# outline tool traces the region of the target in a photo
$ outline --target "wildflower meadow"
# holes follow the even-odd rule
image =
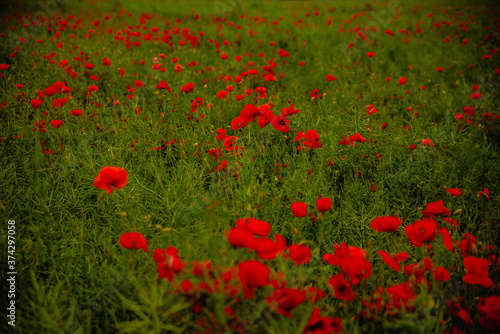
[[[213,1],[47,0],[6,2],[0,15],[0,178],[1,258],[0,333],[447,333],[492,333],[500,331],[500,97],[500,10],[496,1],[278,1],[222,0]]]

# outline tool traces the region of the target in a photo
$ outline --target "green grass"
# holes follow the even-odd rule
[[[7,221],[15,219],[16,333],[119,333],[214,332],[299,333],[306,327],[314,307],[319,307],[321,316],[341,317],[344,332],[426,333],[457,329],[467,332],[488,332],[481,323],[478,299],[498,295],[498,263],[489,265],[489,276],[496,284],[492,289],[464,283],[463,255],[446,250],[439,234],[432,243],[433,265],[450,270],[450,281],[436,283],[430,270],[425,274],[430,286],[416,285],[414,305],[392,314],[382,309],[375,319],[362,318],[363,304],[377,288],[415,281],[403,272],[397,273],[381,261],[378,251],[407,252],[410,257],[401,266],[420,262],[429,257],[424,248],[413,247],[405,235],[404,227],[418,221],[427,204],[442,200],[460,226],[450,235],[458,244],[466,231],[478,239],[474,257],[498,259],[498,248],[487,250],[486,245],[497,245],[500,234],[499,120],[487,114],[498,115],[498,52],[487,61],[481,57],[498,48],[498,10],[493,3],[451,5],[401,1],[396,21],[379,23],[380,29],[368,35],[369,46],[356,43],[355,27],[365,27],[375,15],[388,10],[383,5],[360,2],[260,2],[223,0],[218,2],[107,2],[64,3],[43,11],[41,5],[29,2],[2,13],[0,47],[3,53],[0,63],[9,65],[0,78],[1,102],[7,103],[0,111],[0,214],[5,233],[0,246],[2,258],[8,259]],[[238,219],[251,217],[268,222],[272,227],[270,239],[282,234],[288,245],[305,244],[313,251],[310,263],[298,265],[282,256],[263,261],[275,277],[282,272],[288,288],[318,287],[327,294],[316,303],[302,302],[288,318],[272,310],[264,300],[275,290],[270,286],[256,289],[254,300],[201,291],[189,297],[178,291],[182,281],[209,282],[257,254],[232,247],[225,236]],[[352,303],[335,298],[326,282],[341,269],[327,264],[321,257],[342,243],[365,249],[374,272],[353,289],[357,296]],[[275,116],[292,103],[300,112],[289,117],[290,133],[278,133],[270,124],[261,129],[255,122],[235,132],[230,125],[246,104],[262,105],[270,102]],[[185,267],[172,283],[159,278],[152,252],[175,246]],[[128,184],[109,195],[93,186],[94,180],[104,166],[120,166],[128,172]],[[72,96],[64,107],[51,108],[51,99],[65,97],[61,92],[49,98],[35,111],[29,101],[57,81],[65,81]],[[135,230],[147,238],[149,252],[124,249],[118,244],[121,234]],[[404,222],[393,234],[378,233],[368,226],[374,217],[397,216]],[[317,130],[322,147],[297,151],[296,131]],[[17,21],[25,12],[52,14],[41,28],[22,28]],[[232,155],[216,137],[218,127],[239,138],[240,156]],[[289,205],[297,201],[306,203],[319,220],[294,217]],[[267,87],[267,98],[236,101],[233,97],[255,87]],[[154,27],[170,32],[173,45],[142,37]],[[118,30],[126,38],[125,30],[142,32],[138,48],[114,38]],[[199,278],[191,273],[193,261],[211,261],[212,273]],[[470,325],[448,310],[448,301],[459,302],[472,318]],[[260,74],[246,77],[240,85],[233,80],[251,60]],[[184,27],[192,37],[204,33],[198,46],[180,46]],[[320,195],[332,199],[332,210],[319,214],[314,205]],[[468,104],[476,109],[469,125],[454,117]],[[260,75],[273,58],[276,81],[267,82]],[[358,132],[367,142],[346,146],[338,142]],[[57,47],[56,22],[68,20],[68,28],[60,32],[61,49]],[[159,56],[166,72],[152,71],[152,58]],[[78,76],[71,78],[58,63],[65,59]],[[235,88],[225,100],[218,99],[216,94],[231,84]],[[1,308],[5,311],[9,302],[8,287],[2,288]],[[480,85],[481,99],[471,101],[472,85]],[[126,89],[140,79],[146,84],[131,94]],[[33,131],[35,121],[45,121],[47,132]],[[85,92],[91,84],[100,87],[87,102]],[[162,79],[167,81],[173,93],[155,88]],[[181,86],[194,81],[193,93],[180,93]],[[190,112],[194,97],[204,99],[196,112]],[[319,88],[323,98],[311,101],[309,92]],[[460,187],[462,195],[452,198],[445,190]],[[225,158],[228,171],[216,174],[215,169]],[[171,59],[176,57],[185,70],[176,73]],[[223,154],[217,162],[208,150],[219,148]],[[370,117],[365,110],[370,103],[380,111]],[[14,330],[5,316],[1,320],[1,329]],[[56,119],[64,121],[57,130],[47,122]],[[360,46],[359,53],[345,48],[350,42]],[[88,71],[77,56],[96,66]],[[84,114],[75,118],[69,112],[81,108]],[[290,57],[278,57],[280,47],[290,53]],[[434,147],[421,145],[423,139],[432,139]],[[225,313],[226,306],[233,308],[236,319]],[[43,56],[55,52],[53,65]],[[7,264],[1,272],[2,281],[7,280]],[[222,74],[231,75],[232,82],[220,80]],[[489,187],[490,199],[478,193]],[[112,61],[109,67],[102,66],[104,56]],[[329,83],[325,78],[329,73],[338,79]],[[398,79],[404,76],[409,81],[400,87]],[[20,48],[15,57],[9,56],[17,44]],[[449,226],[438,216],[438,226]],[[99,77],[98,81],[89,80],[89,73]],[[368,51],[376,53],[374,58],[365,57]],[[21,90],[26,99],[15,98]],[[391,28],[393,37],[383,32]],[[16,40],[25,36],[26,44]]]

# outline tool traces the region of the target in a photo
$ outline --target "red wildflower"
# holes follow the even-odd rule
[[[299,265],[303,263],[309,263],[312,253],[310,248],[304,245],[293,244],[288,247],[288,248],[290,259],[296,261],[296,264]]]
[[[331,210],[332,203],[330,198],[318,198],[316,202],[316,206],[317,210],[321,212],[325,212]]]
[[[484,190],[483,191],[479,191],[479,195],[480,197],[485,196],[488,201],[490,198],[490,193],[489,188],[484,188]]]
[[[138,232],[128,232],[130,233],[125,233],[121,235],[119,242],[122,247],[128,249],[142,249],[145,251],[143,252],[148,252],[148,247],[146,238],[140,233]]]
[[[114,167],[108,166],[101,169],[99,173],[96,177],[93,184],[99,189],[104,189],[110,194],[112,194],[114,190],[111,186],[117,189],[120,189],[127,184],[128,178],[128,174],[125,169],[118,167]]]
[[[366,279],[370,277],[372,272],[372,264],[363,257],[353,257],[347,261],[343,261],[341,268],[347,277],[348,276],[352,285],[358,285],[362,279]]]
[[[61,120],[53,120],[49,122],[54,128],[58,129],[61,125],[63,121]]]
[[[460,189],[456,188],[449,188],[451,189],[447,189],[447,193],[450,193],[453,197],[457,197],[461,195],[462,191]]]
[[[31,105],[32,105],[34,110],[38,109],[43,102],[43,100],[39,99],[33,99],[31,100],[30,101]]]
[[[216,139],[220,141],[222,141],[226,139],[227,137],[228,139],[228,137],[225,132],[227,131],[224,129],[219,128],[218,130],[217,128],[217,131],[218,135],[216,135]]]
[[[233,151],[236,149],[237,151],[237,146],[232,146],[235,145],[237,139],[239,139],[238,137],[234,136],[229,136],[231,137],[227,137],[224,141],[224,144],[226,151]]]
[[[254,291],[255,287],[263,287],[269,285],[270,283],[269,277],[270,273],[270,269],[264,264],[258,261],[254,260],[249,260],[243,262],[239,264],[238,269],[238,276],[243,286],[244,297],[248,299],[253,299],[254,295]]]
[[[303,334],[321,334],[340,333],[342,330],[342,318],[333,318],[325,316],[320,317],[320,312],[318,307],[314,308],[314,309],[308,322],[302,333]]]
[[[421,219],[413,224],[406,226],[405,231],[407,237],[412,244],[417,247],[422,247],[424,244],[433,240],[435,236],[435,232],[437,228],[437,223],[432,219]]]
[[[488,270],[489,261],[485,259],[468,256],[463,259],[464,266],[467,274],[463,276],[463,281],[469,284],[475,284],[481,285],[487,288],[492,287],[495,283],[487,276],[489,275]]]
[[[307,140],[302,143],[306,146],[309,146],[310,148],[315,149],[321,147],[322,144],[319,141],[320,139],[318,134],[316,130],[315,129],[311,129],[306,132],[304,137]]]
[[[367,53],[366,56],[369,57],[374,57],[375,56],[374,52],[371,51]]]
[[[307,204],[302,202],[294,202],[291,206],[292,213],[297,217],[305,217],[307,214]]]
[[[422,141],[422,145],[424,146],[428,146],[433,147],[434,145],[433,141],[430,139],[423,139]]]
[[[339,273],[339,274],[334,275],[328,282],[328,283],[332,288],[333,286],[334,293],[333,293],[335,297],[342,300],[346,300],[352,302],[356,296],[355,292],[353,292],[351,286],[345,279],[344,275]]]
[[[439,234],[441,234],[443,242],[443,243],[445,246],[450,252],[453,251],[453,244],[451,235],[445,227],[442,227],[437,230],[438,235]]]
[[[298,305],[305,301],[305,292],[296,289],[290,288],[276,288],[271,296],[266,298],[266,301],[270,307],[277,310],[277,312],[290,318],[292,317],[290,312],[294,310]]]
[[[439,201],[428,203],[425,210],[422,210],[423,217],[426,218],[432,218],[437,215],[448,215],[450,214],[449,210],[445,207],[443,205],[443,200],[439,200]]]
[[[279,234],[275,236],[276,242],[268,238],[255,238],[254,241],[249,248],[250,248],[256,251],[258,257],[263,260],[271,260],[275,258],[279,253],[283,252],[286,248],[286,240]]]
[[[194,83],[189,83],[181,87],[181,92],[189,93],[193,91],[194,89]]]
[[[448,271],[448,270],[443,267],[440,267],[436,269],[433,274],[436,281],[447,281],[450,279],[450,275]]]
[[[326,80],[329,82],[334,81],[332,80],[337,80],[337,78],[329,74],[326,76]]]
[[[74,116],[78,116],[82,114],[82,110],[80,109],[73,109],[75,110],[71,110],[70,113],[70,114]]]
[[[228,96],[228,92],[224,90],[221,90],[223,91],[219,91],[217,94],[217,97],[220,99],[224,99]]]
[[[157,89],[167,89],[168,92],[171,92],[171,90],[167,82],[163,80],[157,85]]]
[[[399,80],[399,85],[403,85],[406,84],[407,80],[405,77],[401,77]]]
[[[398,261],[390,255],[390,254],[383,250],[379,250],[378,253],[382,258],[382,259],[384,262],[385,263],[394,270],[399,273],[401,271],[401,267]]]
[[[314,89],[314,90],[310,92],[310,96],[311,100],[316,100],[321,98],[322,96],[319,90],[320,89]]]
[[[272,118],[272,125],[274,129],[280,132],[285,133],[289,131],[290,129],[287,125],[289,122],[288,118],[281,115],[277,115]]]
[[[375,230],[379,232],[393,232],[398,230],[398,228],[402,221],[397,217],[393,216],[382,216],[380,217],[374,218],[370,224],[370,227]]]
[[[481,298],[481,299],[478,305],[478,309],[482,316],[480,320],[480,325],[489,330],[500,328],[500,296],[491,296],[485,299]]]

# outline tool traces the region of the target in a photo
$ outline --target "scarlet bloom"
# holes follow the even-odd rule
[[[433,240],[435,236],[435,232],[437,228],[437,223],[432,219],[421,219],[413,224],[405,227],[405,233],[409,240],[414,246],[418,247],[422,247],[424,244]]]
[[[160,249],[156,249],[153,255],[154,261],[158,264],[157,266],[158,278],[165,278],[169,281],[172,281],[174,279],[174,275],[182,270],[182,263],[178,255],[178,251],[175,247],[169,246],[166,250]]]
[[[487,288],[492,287],[495,283],[487,276],[489,275],[488,270],[489,261],[485,259],[468,256],[463,259],[464,266],[467,274],[463,276],[463,281],[469,284],[475,284],[481,285]]]
[[[217,134],[216,139],[221,141],[227,139],[225,138],[229,138],[228,137],[225,132],[227,131],[224,129],[218,128],[220,129],[217,129],[218,136]]]
[[[105,58],[103,60],[103,65],[105,66],[109,66],[111,65],[111,61],[109,59]]]
[[[38,109],[43,102],[43,100],[39,99],[33,99],[31,100],[30,101],[31,105],[32,105],[34,110]]]
[[[366,56],[369,57],[374,57],[375,56],[374,52],[371,52],[371,51],[367,53]]]
[[[138,232],[128,232],[130,233],[125,233],[121,235],[119,242],[122,247],[128,249],[142,249],[145,251],[143,252],[148,252],[148,247],[146,238],[140,233]]]
[[[305,217],[307,214],[307,209],[308,207],[306,203],[300,202],[294,202],[291,206],[292,213],[297,217]]]
[[[319,90],[320,89],[314,89],[314,90],[310,92],[310,96],[311,100],[316,100],[321,98],[322,96]]]
[[[49,122],[53,127],[57,129],[61,126],[62,122],[62,120],[53,120]]]
[[[286,316],[289,318],[293,317],[290,312],[294,310],[298,305],[305,301],[305,292],[296,289],[290,288],[278,288],[274,290],[271,296],[266,298],[266,302],[268,303],[271,308],[277,309],[278,313]]]
[[[329,74],[326,76],[326,80],[329,82],[336,80],[337,80],[337,78]]]
[[[388,253],[383,250],[379,250],[378,253],[381,256],[383,261],[390,267],[397,272],[401,272],[401,267],[399,263],[400,262],[405,260],[408,259],[409,255],[405,252],[399,253],[397,254],[393,257]]]
[[[302,333],[303,334],[319,334],[340,333],[343,327],[341,318],[335,318],[324,316],[320,318],[320,312],[317,306],[313,311],[309,320],[307,324]]]
[[[231,137],[227,137],[224,141],[224,144],[226,151],[233,151],[236,149],[237,151],[237,146],[233,146],[238,138],[239,137],[233,136],[229,136]]]
[[[82,110],[80,109],[73,109],[75,110],[71,110],[70,113],[70,114],[74,116],[78,116],[82,114]]]
[[[310,248],[304,245],[293,244],[288,247],[289,255],[290,255],[290,259],[296,261],[296,264],[299,265],[303,263],[309,263],[312,253]]]
[[[362,279],[366,279],[370,277],[372,272],[372,264],[363,257],[354,257],[346,261],[343,262],[341,268],[345,275],[349,278],[352,285],[358,285]]]
[[[422,145],[424,146],[428,146],[433,147],[434,145],[433,141],[430,139],[423,139],[422,141]]]
[[[217,97],[220,99],[224,99],[228,96],[228,92],[224,90],[221,90],[223,91],[219,91],[217,94]]]
[[[279,234],[275,236],[275,242],[271,239],[267,238],[255,238],[253,243],[248,247],[256,251],[258,257],[263,260],[271,260],[275,258],[279,253],[283,252],[286,248],[286,240]]]
[[[353,292],[351,286],[345,279],[344,275],[342,274],[335,274],[328,282],[328,284],[332,287],[333,287],[335,297],[342,300],[346,300],[352,302],[356,296],[355,292]]]
[[[325,212],[331,210],[332,203],[330,198],[319,198],[316,202],[316,206],[317,210],[321,212]]]
[[[485,299],[481,298],[481,299],[478,305],[478,309],[482,316],[480,320],[480,325],[489,330],[500,328],[500,296],[492,296]]]
[[[99,189],[104,189],[110,194],[112,194],[114,190],[112,186],[117,189],[120,189],[126,185],[128,181],[128,174],[126,170],[120,167],[107,166],[101,169],[99,173],[96,177],[93,184]]]
[[[394,232],[398,230],[398,228],[402,221],[397,217],[393,216],[382,216],[380,217],[374,218],[370,224],[370,227],[375,230],[379,232]]]
[[[399,80],[399,85],[403,85],[406,84],[407,80],[405,77],[401,77]]]
[[[451,235],[445,227],[442,227],[437,230],[438,235],[439,234],[441,234],[443,242],[443,243],[445,246],[450,252],[453,251],[453,244]]]
[[[349,141],[351,144],[355,142],[362,142],[362,143],[366,142],[366,138],[365,140],[363,136],[356,132],[355,134],[349,137]]]
[[[272,125],[274,129],[280,132],[285,133],[289,131],[290,129],[287,125],[289,122],[288,118],[281,115],[277,115],[272,118]]]
[[[448,271],[448,270],[443,267],[440,267],[436,269],[433,274],[436,281],[447,281],[450,279],[450,275]]]
[[[189,83],[181,87],[181,92],[189,93],[193,91],[194,89],[194,83]]]
[[[447,193],[450,193],[453,197],[457,197],[461,195],[462,191],[460,189],[456,188],[449,188],[451,189],[447,189]]]
[[[255,287],[263,287],[269,285],[270,283],[269,277],[270,273],[270,269],[264,264],[258,261],[254,260],[249,260],[243,262],[239,264],[238,269],[238,276],[242,285],[243,285],[244,297],[248,299],[254,299],[254,291]]]
[[[442,72],[444,70],[443,67],[437,67],[437,71],[440,72]]]
[[[167,82],[163,80],[157,85],[157,89],[167,89],[168,92],[171,92],[171,90]]]
[[[304,136],[306,140],[302,143],[306,146],[309,146],[310,148],[315,149],[321,147],[322,144],[319,141],[320,139],[318,134],[316,130],[315,129],[311,129],[306,132]]]

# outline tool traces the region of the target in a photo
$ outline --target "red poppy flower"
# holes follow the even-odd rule
[[[353,246],[349,246],[343,242],[340,246],[334,243],[335,254],[325,253],[322,258],[328,263],[335,266],[341,266],[346,261],[348,261],[353,258],[360,257],[364,259],[366,252],[365,250]]]
[[[128,181],[128,174],[126,170],[120,167],[114,167],[108,166],[101,169],[99,173],[96,177],[93,184],[99,189],[104,189],[110,194],[112,194],[114,190],[111,186],[117,189],[120,189],[126,185]]]
[[[142,249],[145,251],[143,252],[148,252],[148,247],[146,238],[140,233],[138,232],[128,232],[130,233],[125,233],[121,235],[119,242],[122,247],[128,249]]]
[[[310,248],[304,245],[293,244],[288,247],[288,248],[290,259],[296,261],[296,264],[299,265],[303,263],[309,263],[310,259],[311,259],[312,253]]]
[[[286,249],[286,240],[279,234],[275,236],[276,242],[268,238],[255,238],[254,241],[249,248],[250,248],[256,251],[258,257],[263,260],[271,260],[275,258],[275,257]]]
[[[321,147],[322,144],[319,141],[320,139],[318,134],[316,130],[315,129],[311,129],[306,132],[304,136],[306,140],[302,143],[306,146],[309,146],[310,148],[315,149]]]
[[[305,292],[296,289],[290,288],[276,288],[271,296],[266,298],[266,301],[271,308],[277,309],[277,312],[290,318],[292,317],[291,312],[300,304],[305,301]]]
[[[43,102],[43,100],[39,99],[34,99],[30,100],[31,105],[32,105],[34,110],[38,109],[41,105]]]
[[[445,207],[443,205],[443,200],[439,200],[439,201],[428,203],[425,210],[422,210],[422,215],[423,213],[424,218],[432,218],[437,215],[448,215],[450,214],[449,210]]]
[[[479,312],[483,315],[480,320],[480,325],[489,330],[500,328],[500,296],[491,296],[485,299],[481,298],[478,307]]]
[[[78,116],[82,114],[82,110],[80,109],[73,109],[75,110],[71,110],[70,113],[70,114],[74,116]]]
[[[307,211],[308,207],[306,203],[300,202],[294,202],[291,206],[292,213],[297,217],[304,217],[307,215]]]
[[[436,281],[447,281],[450,279],[450,275],[448,271],[448,270],[443,267],[440,267],[436,269],[433,274]]]
[[[237,151],[237,146],[232,146],[236,144],[236,140],[239,139],[238,137],[234,136],[229,136],[231,137],[227,137],[224,141],[225,150],[228,151],[233,151],[236,149]]]
[[[378,253],[381,256],[384,263],[390,267],[394,270],[399,273],[401,270],[401,266],[398,261],[404,261],[400,259],[405,257],[400,256],[404,253],[402,253],[397,254],[394,258],[390,254],[383,250],[379,250]],[[407,252],[403,254],[406,254],[407,256]]]
[[[320,312],[317,306],[313,311],[309,320],[307,324],[302,333],[303,334],[323,334],[338,333],[342,332],[342,319],[340,318],[327,317],[327,316],[320,317]]]
[[[166,250],[160,249],[156,249],[153,255],[154,261],[159,264],[157,266],[158,278],[165,278],[169,281],[172,281],[174,279],[174,275],[182,270],[182,263],[178,255],[178,251],[175,247],[169,246]]]
[[[428,146],[433,147],[434,145],[433,141],[430,139],[423,139],[422,141],[422,145],[424,146]]]
[[[422,247],[424,244],[433,240],[435,236],[435,232],[437,228],[437,223],[432,219],[421,219],[413,224],[405,227],[405,233],[409,240],[414,246],[418,247]]]
[[[487,200],[488,199],[489,201],[490,197],[490,193],[489,188],[484,188],[484,190],[483,191],[479,191],[479,196],[485,196]]]
[[[248,122],[244,117],[238,116],[231,122],[231,125],[232,129],[236,131],[236,130],[241,129],[247,126],[248,126]]]
[[[447,193],[451,194],[453,197],[457,197],[461,195],[462,191],[460,189],[456,188],[449,188],[451,189],[447,189]]]
[[[190,93],[194,90],[194,83],[189,83],[181,87],[181,92]]]
[[[374,218],[370,224],[370,227],[375,230],[379,232],[393,232],[398,230],[398,228],[402,221],[397,217],[393,216],[382,216],[380,217]]]
[[[316,206],[317,210],[321,212],[325,212],[331,210],[332,205],[331,200],[330,198],[318,198],[316,202]]]
[[[321,98],[322,96],[319,90],[320,89],[314,89],[314,90],[310,92],[310,96],[311,100],[316,100]]]
[[[409,300],[416,299],[414,294],[413,289],[409,284],[409,280],[407,284],[399,284],[395,286],[388,287],[386,290],[388,294],[391,298],[391,302],[394,307],[400,310],[402,305],[407,306]]]
[[[274,129],[280,132],[285,133],[289,131],[290,129],[287,125],[289,122],[288,118],[281,115],[277,115],[272,118],[272,125]]]
[[[250,260],[242,262],[238,266],[238,276],[243,286],[244,297],[248,299],[254,299],[254,291],[255,287],[262,287],[266,286],[270,284],[269,276],[271,271],[266,265],[258,261],[254,260]]]
[[[366,138],[365,140],[360,134],[356,132],[355,134],[349,137],[349,141],[351,144],[355,142],[362,142],[362,143],[366,142]]]
[[[287,116],[296,114],[301,111],[299,110],[295,110],[293,104],[291,104],[289,108],[282,108],[281,111],[281,115],[284,117],[289,117]]]
[[[219,91],[217,94],[217,97],[220,99],[224,99],[228,96],[228,92],[224,90],[221,90],[223,91]]]
[[[341,268],[345,275],[349,278],[352,285],[358,285],[362,279],[366,279],[370,277],[372,272],[372,264],[363,257],[353,257],[347,261],[343,261]]]
[[[440,72],[442,72],[444,70],[443,67],[437,67],[437,71]]]
[[[53,120],[49,122],[53,127],[57,129],[61,126],[62,122],[62,120]]]
[[[111,61],[109,59],[105,58],[103,60],[103,65],[105,66],[109,66],[111,65]]]
[[[332,287],[333,287],[335,297],[342,300],[346,300],[352,302],[356,296],[355,292],[353,291],[352,290],[351,286],[345,279],[344,275],[342,274],[335,274],[328,282],[328,284]]]
[[[447,249],[451,252],[453,251],[453,244],[451,235],[445,227],[442,227],[437,230],[438,235],[439,234],[441,234],[443,242],[443,243]]]
[[[326,76],[326,80],[329,82],[336,80],[337,80],[337,78],[329,74]]]
[[[374,52],[371,51],[367,53],[366,56],[369,57],[374,57],[375,56]]]
[[[407,80],[405,77],[401,77],[399,80],[399,85],[403,85],[406,84]]]
[[[227,137],[228,139],[228,137],[225,132],[227,131],[224,129],[219,128],[218,130],[217,128],[217,131],[218,135],[216,135],[216,139],[220,141],[222,141],[226,139]]]
[[[163,80],[157,85],[157,89],[167,89],[168,92],[171,92],[171,90],[167,82]]]
[[[463,281],[469,284],[477,285],[481,285],[486,288],[493,287],[494,283],[489,276],[488,266],[491,262],[485,259],[468,256],[463,259],[464,266],[467,274],[463,276]]]
[[[229,242],[233,247],[240,248],[252,247],[255,239],[254,233],[252,233],[249,229],[240,227],[236,227],[231,229],[227,236]]]
[[[265,237],[269,235],[271,231],[271,226],[268,222],[260,220],[258,220],[254,218],[248,218],[244,219],[238,219],[236,222],[237,227],[245,228],[252,232],[252,233],[262,237]]]

